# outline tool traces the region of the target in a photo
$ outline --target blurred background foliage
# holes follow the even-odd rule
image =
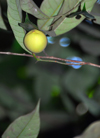
[[[71,138],[79,134],[92,122],[100,119],[100,69],[95,67],[89,66],[82,66],[77,69],[75,67],[61,65],[54,63],[45,63],[41,62],[35,63],[36,62],[34,58],[22,57],[16,56],[0,55],[0,134],[2,134],[10,123],[14,120],[20,116],[25,114],[31,112],[35,106],[39,98],[41,98],[41,108],[40,112],[41,120],[41,130],[38,138],[52,137],[56,137],[67,136]],[[48,44],[46,49],[46,53],[50,56],[53,56],[63,58],[69,58],[71,59],[76,57],[81,59],[86,62],[92,62],[100,65],[100,26],[84,20],[83,22],[71,31],[59,36],[53,38],[48,36]],[[13,34],[9,25],[8,26],[8,32],[0,28],[0,51],[6,51],[20,53],[26,53],[19,45],[15,39]],[[6,0],[1,0],[0,2],[2,7],[3,15],[7,22],[6,13],[7,7]],[[36,23],[36,18],[30,15],[29,14],[30,20],[34,23]],[[93,10],[100,14],[100,4],[97,12],[96,6],[98,6],[96,3]],[[35,0],[36,3],[39,7],[42,1],[43,0]],[[44,55],[42,52],[40,55]]]

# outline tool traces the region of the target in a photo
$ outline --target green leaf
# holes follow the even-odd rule
[[[42,11],[47,15],[50,17],[57,15],[63,3],[63,0],[57,0],[59,1],[51,0],[44,0],[42,3],[40,8],[41,10]],[[38,25],[40,29],[45,30],[49,30],[50,26],[51,22],[52,24],[53,18],[47,18],[49,19],[42,20],[38,20]]]
[[[35,110],[28,114],[20,117],[17,119],[11,124],[10,125],[7,129],[2,136],[2,138],[34,138],[32,137],[37,138],[39,131],[40,127],[40,123],[39,112],[40,101],[39,101],[35,109]]]
[[[25,34],[26,33],[24,29],[19,26],[18,27],[18,23],[21,23],[22,21],[22,13],[20,5],[20,1],[18,0],[7,0],[8,6],[8,12],[7,10],[8,18],[9,22],[15,37],[18,42],[22,48],[28,52],[29,52],[25,47],[23,43],[23,41]]]
[[[6,30],[7,30],[7,29],[2,17],[1,6],[0,9],[0,28]]]
[[[54,24],[53,29],[55,31],[56,35],[62,34],[69,31],[75,27],[85,19],[84,15],[83,17],[82,15],[81,18],[79,20],[74,17],[72,18],[66,18],[65,16],[61,16],[63,17],[59,19],[61,20],[59,20]],[[85,3],[87,11],[91,11],[92,7],[93,7],[94,3],[96,0],[92,0],[88,1],[90,0],[87,1],[85,0]],[[81,6],[82,8],[84,5],[84,3],[82,3]],[[72,1],[72,6],[74,7],[74,6],[73,3],[74,4],[72,0],[71,3]],[[75,12],[76,9],[77,12],[77,8],[73,11]],[[67,1],[66,6],[68,2],[69,4],[69,1]],[[69,10],[72,8],[68,7]]]
[[[58,14],[59,15],[58,13],[61,7],[62,6],[63,10],[61,18],[58,19],[54,24],[52,28],[53,30],[56,34],[57,35],[63,34],[63,33],[67,32],[75,27],[84,20],[85,17],[82,14],[82,16],[79,20],[74,17],[72,18],[67,18],[65,14],[64,16],[65,13],[69,11],[73,12],[77,11],[78,7],[76,5],[76,7],[74,10],[75,5],[79,4],[80,2],[80,0],[76,0],[72,1],[68,0],[65,0],[64,4],[64,8],[62,5],[62,2],[64,2],[60,0],[59,2],[58,0],[56,4],[56,1],[50,0],[44,0],[40,8],[43,12],[49,16],[53,16]],[[38,20],[38,27],[43,30],[49,30],[53,20],[51,17],[50,19],[44,20]],[[96,1],[97,0],[84,0],[84,1],[83,3],[82,1],[81,7],[83,10],[84,3],[85,2],[86,9],[89,13],[91,11],[93,6]]]
[[[27,0],[20,0],[22,10],[38,18],[48,18],[48,16],[42,12],[34,2],[35,1],[29,0],[25,1]]]

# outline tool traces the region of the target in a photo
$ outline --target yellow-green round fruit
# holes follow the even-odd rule
[[[38,53],[42,52],[45,48],[47,44],[47,39],[44,33],[40,31],[35,29],[36,30],[32,30],[25,35],[24,42],[26,48],[33,53]]]

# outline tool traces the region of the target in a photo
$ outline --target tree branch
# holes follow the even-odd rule
[[[65,65],[88,65],[100,68],[100,65],[95,64],[93,63],[80,61],[65,59],[59,58],[51,56],[37,56],[35,55],[38,60],[37,61],[37,62],[41,61],[46,62],[52,62]],[[9,55],[21,56],[28,57],[33,57],[33,55],[23,53],[23,54],[18,53],[4,52],[0,52],[0,54]],[[73,63],[65,63],[67,62],[75,62]],[[77,63],[79,64],[76,64]]]

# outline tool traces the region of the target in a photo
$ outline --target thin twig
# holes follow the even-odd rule
[[[49,59],[61,61],[69,62],[73,62],[75,63],[66,63],[66,65],[76,65],[78,64],[73,64],[76,63],[80,63],[78,65],[87,65],[94,66],[100,68],[100,65],[95,64],[93,63],[80,61],[73,60],[65,59],[55,57],[51,56],[53,57],[49,56],[44,57],[46,56],[36,56],[37,58],[44,59]]]
[[[52,62],[60,64],[69,65],[88,65],[100,68],[100,65],[94,64],[94,63],[79,61],[66,59],[54,57],[52,56],[36,56],[37,59],[41,59],[37,61],[39,62],[40,61],[48,62]],[[0,54],[9,55],[21,56],[28,57],[33,57],[33,55],[22,53],[24,54],[20,53],[22,54],[18,53],[6,52],[0,52]],[[71,63],[66,63],[66,62],[70,62]],[[77,63],[79,64],[76,64]]]

